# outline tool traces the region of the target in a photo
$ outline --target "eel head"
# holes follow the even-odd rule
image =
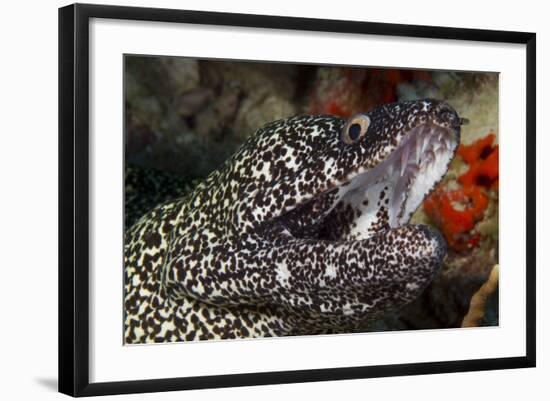
[[[264,232],[266,228],[277,227],[296,238],[339,239],[364,239],[384,231],[405,225],[425,198],[445,174],[460,141],[460,128],[467,120],[460,118],[455,110],[445,102],[433,99],[424,99],[383,105],[368,112],[355,115],[346,120],[329,116],[301,116],[269,124],[252,137],[242,149],[232,172],[236,175],[242,174],[240,191],[248,195],[237,206],[236,225],[240,230]]]

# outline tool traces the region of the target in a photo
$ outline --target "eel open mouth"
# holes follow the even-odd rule
[[[389,105],[394,109],[387,111],[384,106],[371,112],[350,117],[340,132],[340,153],[327,155],[312,169],[304,169],[290,176],[288,194],[299,194],[276,220],[294,238],[310,238],[326,240],[349,240],[364,239],[407,224],[415,211],[444,176],[456,152],[460,139],[460,126],[469,123],[445,103],[432,100]],[[285,186],[280,185],[269,190],[275,194]]]
[[[377,166],[352,178],[349,184],[341,189],[339,201],[349,209],[350,205],[355,211],[353,222],[347,222],[351,226],[349,230],[351,234],[360,233],[362,238],[372,235],[384,228],[395,228],[406,224],[425,198],[445,174],[458,146],[458,139],[455,131],[432,123],[425,123],[412,129],[405,134],[396,148]]]

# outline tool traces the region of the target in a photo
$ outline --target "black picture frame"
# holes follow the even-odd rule
[[[536,362],[535,315],[535,221],[535,193],[536,49],[536,34],[532,33],[347,21],[163,9],[77,4],[59,8],[59,391],[72,396],[83,396],[211,388],[395,376],[534,367]],[[329,32],[493,42],[523,44],[526,48],[527,161],[526,194],[527,209],[526,280],[526,356],[518,357],[339,368],[188,377],[114,382],[90,383],[89,376],[89,222],[89,90],[89,23],[91,18],[150,21]]]

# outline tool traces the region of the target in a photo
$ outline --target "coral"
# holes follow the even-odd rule
[[[487,312],[488,302],[491,296],[497,291],[499,279],[499,267],[497,263],[493,268],[487,280],[472,297],[469,309],[462,322],[462,327],[478,327],[485,317]]]
[[[293,64],[233,62],[172,57],[126,56],[125,64],[125,160],[133,164],[179,175],[188,181],[206,176],[229,157],[251,133],[267,122],[297,114],[298,109],[295,103],[300,99],[296,95],[300,83],[297,78],[302,68]]]
[[[478,244],[480,238],[478,234],[468,235],[475,225],[481,218],[488,203],[487,197],[479,188],[475,187],[463,188],[450,191],[440,186],[432,195],[425,200],[424,207],[427,214],[431,217],[433,221],[442,231],[450,247],[456,250],[465,250]]]
[[[479,139],[472,144],[466,145],[461,144],[457,152],[459,157],[467,164],[467,170],[454,181],[444,181],[424,202],[424,210],[431,220],[442,232],[451,248],[456,251],[465,251],[479,244],[483,233],[475,226],[484,219],[491,199],[491,191],[498,191],[498,145],[493,145],[495,134],[491,133],[484,137]]]
[[[470,145],[460,145],[457,153],[469,166],[468,171],[460,176],[457,180],[465,187],[482,187],[498,189],[498,179],[499,175],[498,166],[498,158],[499,154],[498,145],[493,145],[496,135],[492,132],[485,137],[478,140]]]

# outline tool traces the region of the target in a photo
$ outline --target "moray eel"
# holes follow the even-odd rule
[[[436,230],[427,226],[408,224],[409,218],[446,172],[460,140],[460,125],[465,122],[446,102],[431,99],[388,104],[345,120],[334,116],[299,116],[270,123],[254,133],[235,154],[194,189],[188,196],[159,205],[146,214],[125,233],[125,343],[138,343],[276,336],[366,331],[373,320],[414,300],[434,277],[446,252],[446,243]]]

